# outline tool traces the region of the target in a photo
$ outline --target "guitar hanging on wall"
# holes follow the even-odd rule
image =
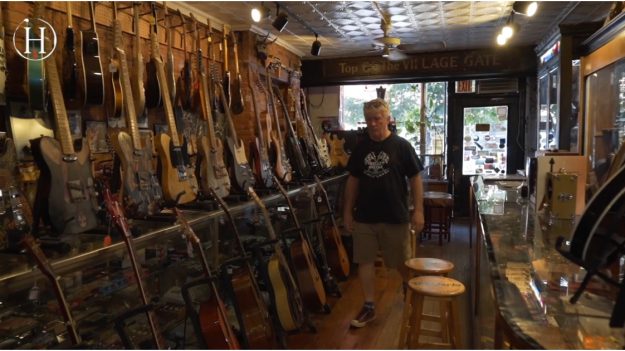
[[[100,57],[99,38],[96,29],[95,10],[95,6],[94,2],[89,2],[89,6],[91,23],[91,27],[89,30],[81,31],[82,55],[83,84],[84,84],[85,95],[84,104],[98,106],[103,105],[105,101],[105,89],[103,71]]]
[[[231,110],[234,115],[241,114],[244,110],[244,103],[241,88],[242,90],[242,81],[240,72],[239,67],[238,50],[237,37],[235,32],[231,32],[232,37],[235,69],[234,76],[235,74],[234,80],[231,85],[232,85],[231,90]]]
[[[46,111],[48,107],[47,97],[48,97],[45,66],[44,60],[27,60],[26,68],[27,82],[27,89],[30,109],[38,111]],[[30,20],[29,24],[31,27],[31,32],[35,38],[29,42],[29,50],[31,53],[28,57],[38,57],[40,49],[37,44],[38,44],[39,40],[34,40],[39,35],[33,28],[35,21]],[[46,2],[35,2],[34,7],[33,14],[31,18],[35,20],[41,17],[42,12]]]
[[[73,19],[72,12],[73,2],[67,2],[67,26],[65,36],[65,45],[63,49],[63,94],[67,106],[74,108],[80,102],[80,96],[78,86],[78,65],[76,57],[75,42],[75,35],[73,27]]]
[[[256,126],[256,137],[250,144],[251,163],[255,174],[257,183],[269,188],[273,187],[273,175],[266,139],[265,139],[260,116],[260,109],[257,102],[258,96],[257,90],[256,88],[260,82],[257,72],[254,72],[248,64],[249,87],[252,93],[253,111],[254,111]]]

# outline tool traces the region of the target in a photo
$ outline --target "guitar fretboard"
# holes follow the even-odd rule
[[[65,159],[72,160],[76,158],[70,127],[61,90],[61,85],[56,64],[54,57],[51,57],[45,60],[45,67],[48,74],[48,87],[50,92],[57,128],[56,135],[61,145],[61,149]]]

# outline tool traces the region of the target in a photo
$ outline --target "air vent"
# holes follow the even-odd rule
[[[477,93],[480,94],[505,93],[514,93],[518,92],[518,79],[514,78],[502,78],[498,79],[487,79],[477,80]]]

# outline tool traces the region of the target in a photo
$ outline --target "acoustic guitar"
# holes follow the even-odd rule
[[[268,112],[270,116],[267,120],[267,124],[270,143],[274,161],[274,171],[277,177],[283,182],[288,183],[292,181],[292,169],[291,164],[286,152],[282,135],[280,128],[280,124],[271,82],[271,77],[269,73],[269,69],[267,66],[266,71],[266,79],[267,91],[262,84],[259,84],[259,88],[264,92],[267,98],[268,108]],[[275,132],[272,128],[272,118],[276,126]]]
[[[133,73],[131,81],[135,107],[137,116],[142,116],[145,111],[145,99],[144,76],[144,69],[145,71],[143,56],[141,48],[140,27],[140,14],[139,14],[142,4],[141,2],[133,2],[133,31],[134,31],[132,56],[133,60]]]
[[[165,88],[162,85],[166,84],[166,80],[161,80],[159,76],[157,59],[162,61],[160,53],[160,45],[158,41],[158,24],[156,8],[156,4],[152,1],[151,5],[152,13],[152,24],[150,27],[150,43],[151,47],[156,47],[156,50],[151,49],[151,60],[146,64],[147,79],[145,89],[145,106],[148,108],[152,108],[161,107],[163,103],[162,98],[163,94],[161,89]],[[169,94],[166,95],[169,99]]]
[[[119,73],[121,84],[121,92],[124,96],[124,108],[129,134],[121,130],[113,139],[113,145],[121,163],[122,175],[122,185],[120,194],[125,212],[129,216],[135,218],[144,218],[159,212],[162,200],[162,189],[152,169],[152,147],[143,147],[138,129],[137,120],[126,55],[121,40],[122,34],[120,21],[116,19],[113,26],[114,30],[114,40],[115,56],[119,66]]]
[[[63,97],[64,95],[66,106],[74,108],[78,108],[77,104],[80,100],[80,96],[78,86],[78,65],[76,56],[75,39],[75,35],[73,27],[73,19],[72,12],[73,2],[66,2],[67,16],[67,26],[65,34],[65,41],[62,58],[63,66],[62,70],[63,74]]]
[[[226,99],[225,93],[223,85],[217,83],[218,88],[226,116],[226,120],[229,127],[229,134],[226,138],[226,142],[232,158],[230,177],[231,175],[233,182],[242,192],[249,187],[253,187],[255,183],[255,179],[248,162],[243,141],[238,138],[229,107],[225,105]]]
[[[241,114],[244,110],[244,103],[241,88],[242,82],[241,75],[239,69],[238,51],[237,38],[236,33],[232,32],[232,37],[234,57],[235,69],[234,75],[235,75],[233,83],[232,81],[231,94],[232,92],[231,101],[231,109],[232,113],[236,115]]]
[[[271,222],[268,210],[253,189],[249,186],[248,193],[261,211],[270,240],[275,241],[274,252],[267,264],[267,268],[270,284],[270,292],[272,296],[273,304],[281,326],[284,331],[292,331],[300,328],[303,324],[305,319],[303,309],[302,298],[293,275],[282,250]]]
[[[104,202],[107,213],[122,235],[122,238],[125,244],[137,286],[141,302],[145,307],[151,303],[145,290],[143,285],[144,281],[142,273],[142,269],[137,261],[133,238],[127,220],[119,203],[113,196],[108,188],[103,188],[103,194]],[[164,349],[168,348],[167,342],[163,338],[159,330],[158,322],[151,308],[145,312],[152,335],[155,348],[160,349]]]
[[[310,133],[314,138],[316,146],[316,150],[318,154],[320,165],[323,169],[329,169],[332,165],[328,149],[327,141],[324,139],[317,136],[313,127],[310,115],[307,108],[306,96],[303,89],[300,87],[300,96],[301,110],[302,112]]]
[[[103,105],[105,101],[105,91],[103,70],[100,57],[99,38],[96,29],[95,10],[95,6],[94,2],[89,2],[91,26],[90,30],[81,31],[82,55],[82,64],[84,91],[85,99],[83,104],[98,106]]]
[[[181,227],[182,232],[188,243],[197,250],[205,277],[209,279],[211,294],[209,300],[202,303],[199,310],[199,316],[202,333],[206,343],[210,348],[221,349],[240,349],[239,342],[228,321],[228,313],[218,290],[216,286],[201,242],[184,216],[180,209],[174,208],[177,218],[177,222]]]
[[[27,60],[26,68],[27,78],[27,89],[30,109],[38,111],[46,111],[48,106],[47,97],[48,93],[47,88],[46,76],[44,60]],[[31,26],[31,32],[34,38],[29,43],[29,58],[39,57],[40,46],[38,46],[39,40],[33,40],[38,38],[38,31],[33,29],[35,21],[29,21],[29,26]],[[42,12],[47,3],[43,2],[35,2],[32,18],[34,19],[41,18]]]
[[[78,153],[75,151],[67,115],[61,90],[61,85],[55,59],[52,55],[45,63],[52,106],[57,127],[55,133],[57,139],[45,136],[39,138],[33,150],[33,154],[41,172],[38,187],[36,203],[40,207],[37,213],[47,213],[50,221],[57,233],[65,233],[70,234],[83,232],[93,228],[97,225],[97,213],[99,206],[95,191],[88,143],[86,139],[82,138],[82,148]]]
[[[74,346],[81,344],[82,340],[71,312],[66,300],[66,298],[60,283],[60,277],[56,275],[47,258],[33,236],[29,234],[26,234],[22,241],[23,246],[31,256],[37,263],[37,266],[41,272],[48,280],[53,290],[59,306],[59,310],[64,322],[69,339]]]
[[[119,58],[116,54],[116,48],[121,48],[121,42],[122,38],[121,25],[117,18],[117,6],[115,2],[112,3],[113,9],[113,19],[112,23],[114,39],[113,37],[113,43],[109,57],[109,70],[111,78],[111,84],[113,88],[113,97],[111,100],[110,117],[117,119],[121,118],[124,104],[124,95],[122,91],[122,83],[120,77],[120,65]]]
[[[224,152],[222,140],[218,138],[215,132],[214,122],[212,113],[211,100],[208,78],[204,69],[202,55],[197,55],[200,79],[200,114],[207,126],[207,135],[198,136],[198,163],[200,178],[200,183],[202,190],[206,193],[213,191],[221,197],[229,196],[231,186],[230,179],[224,159]],[[196,40],[200,40],[196,35]],[[197,46],[199,47],[199,41]]]
[[[258,73],[253,71],[250,65],[248,66],[249,87],[252,93],[253,110],[254,110],[256,126],[256,135],[255,140],[250,143],[250,147],[251,161],[257,183],[269,188],[273,186],[273,174],[266,142],[261,122],[260,113],[260,109],[257,102],[258,96],[257,87],[260,83],[260,78],[258,77]]]
[[[326,292],[316,264],[313,251],[311,248],[309,239],[305,229],[301,226],[293,205],[286,191],[279,181],[275,179],[276,186],[283,197],[287,204],[290,216],[295,228],[299,234],[299,238],[290,244],[290,253],[303,302],[309,309],[314,310],[328,309]]]
[[[334,214],[334,211],[329,199],[328,195],[320,180],[317,176],[314,176],[315,181],[321,197],[315,201],[318,207],[323,209],[320,214],[325,215],[331,220],[322,222],[323,226],[323,240],[326,253],[326,258],[331,270],[337,274],[340,278],[347,278],[350,273],[350,266],[349,257],[343,243]]]
[[[244,265],[233,272],[231,280],[233,291],[237,302],[235,306],[238,310],[238,315],[241,316],[240,327],[245,338],[243,343],[244,348],[251,349],[276,349],[276,344],[275,335],[267,307],[261,296],[257,281],[249,261],[245,260]],[[213,189],[209,189],[209,194],[217,203],[226,215],[241,255],[246,258],[247,253],[241,239],[234,217],[233,217],[227,204],[223,200]]]
[[[160,86],[161,98],[168,124],[169,134],[165,133],[161,133],[156,139],[156,145],[160,160],[160,166],[161,184],[164,196],[166,200],[180,204],[188,203],[195,200],[197,196],[198,186],[194,170],[189,164],[188,153],[186,149],[186,142],[180,140],[176,124],[171,100],[167,84],[167,78],[165,72],[164,65],[160,56],[158,39],[155,28],[151,35],[151,49],[152,57]],[[154,28],[157,22],[155,17]],[[156,14],[154,7],[153,13]]]

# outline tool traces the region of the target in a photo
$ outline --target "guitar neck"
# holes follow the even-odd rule
[[[248,193],[253,200],[257,205],[261,211],[262,215],[264,219],[269,238],[271,240],[277,240],[277,236],[272,224],[270,215],[267,209],[262,201],[252,187],[248,187]],[[282,250],[277,250],[280,251]]]
[[[252,92],[252,96],[253,108],[255,116],[258,140],[261,148],[266,148],[265,141],[263,135],[263,130],[261,122],[260,113],[257,100],[258,96],[256,89],[252,80],[253,74],[252,69],[250,65],[248,65],[248,79],[250,91]]]
[[[201,65],[201,56],[199,57],[200,63],[200,91],[201,114],[202,118],[206,121],[207,127],[208,137],[211,149],[215,150],[217,148],[216,141],[216,136],[212,112],[212,107],[210,103],[210,95],[208,79],[205,71]]]
[[[135,106],[138,113],[142,113],[144,111],[145,103],[145,89],[143,84],[144,70],[144,64],[142,52],[140,47],[141,43],[140,32],[140,22],[139,11],[140,3],[135,3],[133,6],[133,28],[134,32],[133,43],[133,62],[134,78],[133,83],[135,100],[136,104]]]
[[[312,136],[315,140],[317,142],[319,142],[319,139],[316,134],[309,114],[307,108],[306,97],[303,89],[300,88],[300,104],[303,117],[307,125]]]
[[[121,48],[117,47],[116,49],[119,59],[121,68],[120,71],[120,77],[122,84],[122,91],[124,96],[126,117],[130,134],[135,152],[140,152],[142,149],[142,145],[138,128],[135,106],[134,104],[127,60],[125,53]]]
[[[230,111],[230,110],[226,103],[225,105],[226,97],[223,85],[221,83],[217,83],[220,95],[221,98],[224,103],[224,109],[228,123],[232,138],[237,144],[239,141]]]
[[[269,67],[267,67],[266,72],[266,78],[267,90],[269,95],[269,99],[271,107],[271,114],[274,119],[274,123],[276,124],[276,129],[278,138],[280,145],[284,145],[284,143],[281,131],[275,99],[274,94],[272,87],[273,86],[270,73]]]
[[[61,85],[56,64],[54,57],[52,57],[44,62],[48,78],[48,87],[50,92],[57,128],[57,138],[61,145],[61,149],[65,160],[76,160],[76,155],[73,144],[72,136],[61,90]]]
[[[300,223],[295,212],[293,205],[286,191],[277,177],[274,174],[274,181],[279,191],[285,200],[289,209],[289,213],[292,220],[294,224],[296,229],[300,232],[300,236],[304,239],[303,236]]]
[[[181,145],[175,121],[172,104],[169,91],[164,67],[162,59],[160,55],[157,35],[154,31],[151,35],[152,56],[157,70],[157,75],[161,90],[161,95],[163,102],[164,109],[173,146],[178,148]]]
[[[314,179],[323,199],[333,226],[338,232],[338,227],[334,213],[333,207],[331,204],[329,197],[325,188],[318,177],[318,176],[314,175]]]

